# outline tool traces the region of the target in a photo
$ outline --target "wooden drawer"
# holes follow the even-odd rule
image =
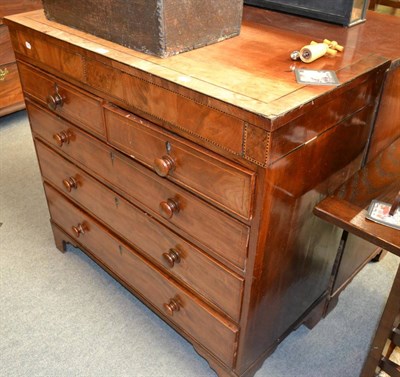
[[[227,365],[232,366],[236,345],[236,339],[238,331],[237,327],[219,315],[201,301],[174,282],[151,265],[142,257],[116,238],[92,218],[70,202],[49,186],[45,184],[45,189],[52,220],[58,225],[71,237],[90,251],[93,256],[100,261],[142,297],[149,302],[187,335],[202,344],[207,348]],[[172,299],[178,304],[180,309],[170,312],[166,306],[171,304]]]
[[[79,54],[72,52],[65,48],[59,46],[50,42],[48,36],[38,34],[31,30],[19,30],[13,29],[10,33],[11,39],[15,52],[24,55],[28,58],[45,64],[49,67],[74,79],[82,81],[84,80],[84,74],[85,70],[83,57]]]
[[[105,129],[103,117],[102,100],[88,93],[71,86],[58,78],[48,75],[25,64],[19,62],[18,65],[24,92],[31,97],[48,106],[54,113],[72,121],[79,126],[103,138],[105,137]]]
[[[159,175],[170,179],[214,202],[218,205],[246,219],[250,219],[251,213],[252,194],[254,187],[254,173],[231,163],[215,155],[210,155],[199,148],[160,129],[145,120],[112,105],[106,105],[105,120],[107,132],[107,140],[113,145],[153,169]]]
[[[69,162],[39,141],[36,141],[36,148],[43,177],[76,202],[108,225],[134,245],[134,247],[147,255],[158,265],[164,265],[172,275],[184,282],[223,310],[235,320],[239,321],[241,298],[243,287],[243,280],[199,250],[118,195],[98,182],[76,166]]]
[[[31,103],[27,103],[32,131],[77,162],[83,165],[97,175],[122,191],[134,201],[155,214],[166,215],[160,208],[168,206],[172,209],[171,201],[178,204],[179,211],[171,211],[171,217],[166,219],[172,224],[183,231],[189,236],[208,248],[225,260],[244,270],[249,236],[249,227],[236,220],[175,185],[163,179],[131,159],[119,153],[63,120],[56,117],[49,112]],[[68,140],[60,147],[55,139],[54,134],[58,140],[64,137]]]

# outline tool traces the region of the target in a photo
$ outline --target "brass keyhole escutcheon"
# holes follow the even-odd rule
[[[7,75],[8,73],[9,75],[9,72],[7,68],[4,68],[4,70],[2,69],[0,69],[0,81],[4,81]]]

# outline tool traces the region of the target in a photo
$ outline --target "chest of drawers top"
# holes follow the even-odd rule
[[[260,21],[253,14],[254,10],[245,8],[245,19],[240,36],[223,42],[166,59],[162,59],[143,54],[46,20],[42,11],[31,12],[21,16],[8,17],[15,27],[11,35],[17,54],[21,54],[35,64],[142,116],[165,128],[229,157],[243,159],[260,166],[266,166],[273,160],[287,153],[274,148],[282,141],[273,139],[278,129],[281,134],[296,119],[313,117],[312,112],[324,104],[331,109],[330,100],[340,92],[362,85],[370,70],[385,63],[386,59],[348,47],[341,57],[321,59],[313,64],[313,69],[330,69],[335,70],[341,83],[338,87],[312,86],[296,83],[289,53],[310,42],[307,35],[276,28],[272,19]],[[307,141],[300,138],[296,147]],[[17,23],[24,24],[25,28],[21,28]],[[333,34],[339,30],[329,30]],[[194,113],[202,115],[193,117]]]

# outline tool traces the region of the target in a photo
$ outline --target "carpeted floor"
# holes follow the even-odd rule
[[[187,342],[78,250],[71,248],[63,255],[54,246],[45,199],[26,115],[23,111],[0,119],[0,377],[7,377],[73,377],[129,376],[136,377],[211,377],[216,375]],[[342,295],[337,308],[311,331],[302,326],[288,337],[257,373],[255,377],[354,377],[358,375],[369,346],[370,341],[391,285],[398,262],[394,256],[388,256],[381,263],[367,265]]]

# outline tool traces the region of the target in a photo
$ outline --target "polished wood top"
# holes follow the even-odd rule
[[[398,58],[400,54],[394,45],[376,43],[376,49],[366,42],[370,35],[374,35],[374,30],[379,23],[379,30],[392,33],[395,28],[400,29],[400,24],[391,20],[390,16],[370,15],[371,21],[348,29],[343,27],[245,6],[243,23],[240,36],[215,44],[165,59],[143,54],[47,20],[41,11],[6,17],[10,20],[64,41],[108,57],[116,62],[135,68],[146,74],[154,75],[242,109],[258,114],[262,117],[271,121],[271,129],[278,127],[284,120],[286,114],[307,104],[311,106],[317,98],[330,93],[336,87],[330,86],[310,86],[297,83],[292,69],[293,65],[313,69],[330,69],[335,70],[342,85],[350,82],[360,75],[387,61],[386,55],[389,59]],[[336,38],[339,43],[345,46],[345,51],[332,58],[324,57],[310,64],[294,63],[290,58],[290,53],[309,43],[311,39]]]
[[[320,21],[302,18],[301,17],[277,12],[265,11],[249,7],[244,14],[243,21],[245,24],[250,23],[264,24],[284,30],[289,33],[294,32],[315,40],[328,39],[337,41],[345,46],[345,50],[343,54],[343,60],[348,62],[353,61],[365,54],[377,54],[392,60],[394,64],[400,64],[400,58],[399,36],[400,30],[400,18],[388,15],[380,14],[373,11],[367,11],[367,21],[352,27],[343,27],[338,25]]]

